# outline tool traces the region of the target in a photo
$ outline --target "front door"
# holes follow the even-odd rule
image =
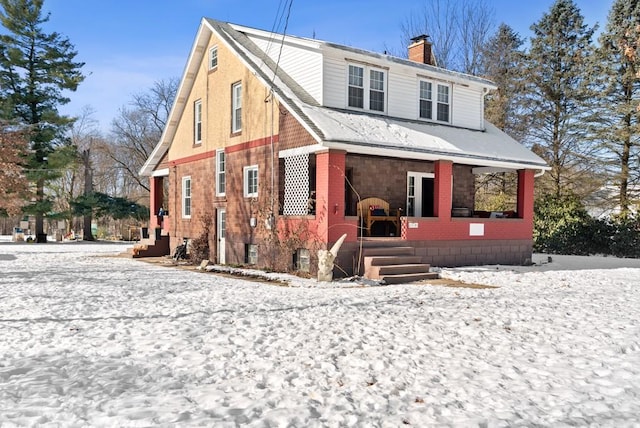
[[[217,240],[218,238],[217,247],[217,264],[226,264],[225,248],[226,248],[225,236],[226,232],[226,209],[217,209]]]
[[[434,173],[410,172],[407,173],[407,216],[412,217],[432,217],[434,214]]]

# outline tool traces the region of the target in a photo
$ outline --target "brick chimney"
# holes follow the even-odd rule
[[[428,40],[429,36],[424,34],[411,38],[411,44],[408,48],[408,56],[409,60],[416,62],[425,64],[434,65],[434,60],[432,52],[432,43]]]

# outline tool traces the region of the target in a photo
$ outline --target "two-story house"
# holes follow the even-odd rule
[[[171,248],[201,235],[208,225],[211,259],[221,264],[246,264],[276,269],[314,270],[317,249],[327,249],[344,234],[348,235],[338,254],[336,274],[362,273],[362,254],[372,247],[386,247],[390,257],[402,247],[422,262],[440,266],[493,263],[522,264],[531,258],[534,177],[548,169],[543,160],[483,119],[484,96],[496,86],[488,80],[432,66],[431,44],[424,37],[413,39],[408,60],[327,42],[273,33],[205,18],[201,22],[164,134],[140,172],[151,179],[151,226],[170,236]],[[474,210],[475,178],[478,174],[508,170],[517,182],[517,204],[510,212],[480,213]],[[169,213],[160,219],[156,215],[161,207]]]

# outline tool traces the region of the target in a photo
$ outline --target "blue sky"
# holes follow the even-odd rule
[[[60,109],[64,114],[78,115],[84,106],[91,106],[102,130],[107,131],[118,110],[129,102],[132,94],[142,92],[151,87],[155,81],[181,76],[202,16],[267,30],[272,30],[282,0],[45,0],[44,9],[52,13],[46,30],[56,31],[68,37],[78,50],[77,59],[86,63],[83,70],[87,77],[76,93],[70,94],[72,102]],[[320,39],[376,51],[401,48],[401,25],[411,13],[421,9],[426,0],[293,0],[287,34]],[[531,37],[530,26],[549,10],[554,0],[486,0],[494,8],[496,24],[503,22],[511,26],[524,38]],[[588,24],[592,25],[598,22],[603,27],[613,0],[576,0]]]

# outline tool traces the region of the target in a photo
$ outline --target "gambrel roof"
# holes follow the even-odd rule
[[[357,55],[369,58],[372,63],[384,67],[399,65],[415,68],[417,73],[428,73],[442,80],[468,86],[481,87],[484,91],[497,88],[488,80],[399,58],[321,41],[291,36],[273,35],[267,32],[204,18],[201,23],[182,78],[175,101],[161,139],[140,171],[140,175],[151,176],[172,142],[195,78],[197,70],[204,59],[211,34],[215,34],[230,51],[267,87],[271,87],[276,98],[290,112],[315,140],[317,144],[299,149],[309,152],[329,148],[341,149],[347,152],[423,160],[434,160],[445,159],[482,168],[529,169],[549,170],[544,160],[498,129],[485,121],[483,130],[476,130],[416,120],[410,120],[384,115],[322,106],[302,83],[294,79],[275,63],[273,59],[250,38],[254,36],[271,36],[276,44],[284,40],[302,45],[313,50],[320,51],[332,49],[342,51],[346,55]]]

